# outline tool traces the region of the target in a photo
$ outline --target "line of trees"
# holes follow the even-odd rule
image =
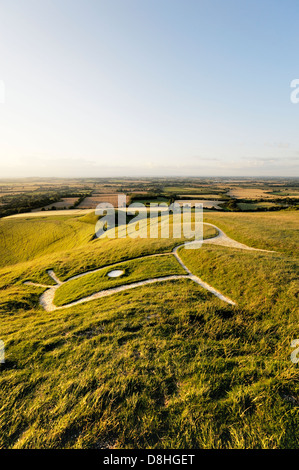
[[[73,188],[68,191],[64,190],[65,191],[46,191],[37,193],[35,192],[26,192],[19,194],[8,195],[0,197],[0,218],[3,217],[20,213],[30,212],[34,209],[55,204],[65,198],[73,197],[78,199],[72,207],[77,207],[85,198],[91,194],[92,190],[85,191],[82,194],[82,189],[77,191]]]

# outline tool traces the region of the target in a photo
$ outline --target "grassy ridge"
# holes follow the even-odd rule
[[[80,266],[76,264],[80,258],[83,262],[82,272],[97,266],[97,258],[102,257],[106,250],[109,254],[106,264],[113,260],[111,253],[114,252],[115,261],[121,261],[129,258],[162,251],[168,251],[185,240],[184,238],[178,239],[102,239],[93,239],[95,231],[95,224],[98,217],[92,213],[82,216],[67,216],[11,219],[7,218],[0,219],[0,268],[13,264],[17,264],[43,257],[59,269],[61,276],[68,276],[68,272],[72,275],[80,272]],[[214,237],[217,233],[213,228],[204,226],[204,238]]]
[[[186,274],[186,272],[173,255],[164,255],[138,260],[134,260],[118,264],[112,267],[114,269],[124,270],[124,274],[117,278],[110,278],[106,275],[113,269],[111,267],[104,268],[99,272],[88,274],[83,277],[69,281],[57,289],[54,300],[55,305],[60,306],[75,301],[102,290],[151,278],[179,274]]]
[[[256,248],[278,251],[299,256],[299,248],[298,244],[299,232],[299,215],[294,211],[287,211],[276,213],[248,213],[244,214],[240,213],[217,213],[212,211],[204,213],[204,222],[214,223],[228,235],[240,242]]]
[[[51,217],[46,217],[39,221],[44,224],[39,231],[35,230],[35,219],[0,219],[4,222],[2,227],[1,242],[6,240],[7,252],[11,253],[14,249],[14,256],[10,255],[8,265],[0,269],[0,309],[10,314],[14,314],[17,308],[32,308],[38,305],[38,299],[42,289],[35,287],[22,285],[25,280],[51,285],[55,284],[45,271],[52,268],[61,279],[65,280],[75,275],[111,264],[151,254],[169,252],[178,244],[183,243],[184,239],[106,239],[102,240],[92,239],[96,219],[93,213],[81,217],[66,217],[60,216],[56,218],[61,224],[64,236],[51,245],[53,251],[49,253],[48,238],[49,231],[55,233],[56,220]],[[21,221],[23,221],[24,234],[30,233],[26,244],[17,244],[17,238],[6,236],[8,231],[13,231],[14,224],[22,231]],[[79,238],[77,247],[70,248],[68,244],[68,235],[72,230],[73,224],[80,228],[83,241]],[[212,227],[204,226],[204,238],[214,237],[217,232]],[[37,244],[39,244],[39,253],[32,261],[30,258]],[[20,263],[10,266],[17,255]],[[10,239],[12,248],[8,247]]]
[[[74,248],[89,242],[93,234],[91,225],[81,222],[79,218],[69,217],[45,217],[28,219],[24,218],[18,219],[0,219],[0,267],[18,263],[24,261],[30,260],[48,253],[52,253],[56,251],[61,251]]]

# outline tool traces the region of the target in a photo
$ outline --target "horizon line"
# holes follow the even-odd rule
[[[93,176],[41,176],[37,175],[31,176],[12,176],[0,177],[0,181],[8,180],[41,179],[101,179],[115,178],[122,179],[120,178],[136,179],[141,178],[148,179],[155,178],[160,179],[169,178],[167,179],[182,178],[180,179],[189,178],[193,179],[196,178],[219,178],[223,179],[232,178],[234,179],[239,178],[246,178],[277,179],[288,178],[295,179],[299,179],[299,174],[298,176],[290,175],[281,175],[277,176],[271,175],[263,175],[259,176],[255,175],[204,175],[196,175],[198,176],[190,175],[163,175],[159,176],[155,175],[148,176],[142,174],[138,175],[131,176],[127,175],[121,175]]]

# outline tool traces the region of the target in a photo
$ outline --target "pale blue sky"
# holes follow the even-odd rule
[[[299,0],[16,0],[0,0],[0,80],[4,81],[6,90],[5,103],[0,105],[0,177],[23,176],[112,176],[190,175],[299,176],[299,106],[290,102],[290,81],[299,77],[298,56],[299,30],[298,26]]]

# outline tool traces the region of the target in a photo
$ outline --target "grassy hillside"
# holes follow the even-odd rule
[[[65,217],[56,217],[8,219],[4,218],[0,220],[0,267],[33,259],[42,255],[74,248],[82,245],[88,243],[93,235],[93,225],[86,223],[82,223],[85,218]]]
[[[180,249],[180,256],[192,272],[214,286],[227,296],[235,300],[239,305],[260,315],[279,315],[288,315],[290,321],[290,314],[298,314],[299,282],[298,276],[299,268],[299,258],[285,256],[280,253],[274,254],[233,249],[217,246],[204,245],[200,250]]]
[[[299,216],[297,211],[287,211],[263,213],[222,213],[213,211],[205,213],[204,221],[215,224],[221,228],[228,235],[240,242],[247,244],[253,247],[277,251],[290,254],[299,255],[299,246],[298,242],[299,236]]]
[[[1,219],[8,225],[3,224],[3,231],[0,241],[5,240],[7,233],[15,224],[21,230],[23,220],[24,233],[30,232],[31,236],[27,240],[26,248],[16,243],[16,239],[7,237],[11,241],[12,249],[7,240],[7,252],[13,252],[18,257],[20,262],[11,266],[13,257],[11,256],[7,266],[0,268],[0,309],[14,315],[16,309],[21,307],[29,309],[38,305],[38,298],[42,291],[40,287],[24,286],[23,282],[28,280],[45,284],[55,284],[46,271],[52,268],[62,281],[81,273],[130,259],[157,253],[169,252],[176,246],[182,243],[183,239],[93,239],[96,218],[92,213],[82,217],[68,217],[62,222],[66,229],[66,234],[69,233],[69,228],[76,224],[86,236],[86,240],[82,243],[79,236],[77,247],[70,249],[67,236],[58,239],[52,245],[53,252],[49,251],[47,235],[56,225],[56,220],[51,217],[46,217],[41,220],[45,231],[34,231],[35,219]],[[213,227],[204,226],[204,238],[214,237],[217,232]],[[21,261],[31,257],[33,249],[39,244],[40,249],[39,254],[33,260]],[[59,215],[58,222],[65,218]],[[76,243],[76,237],[72,240]]]
[[[169,269],[169,255],[151,258],[152,266],[135,261],[127,262],[130,258],[169,251],[179,242],[172,240],[89,240],[94,228],[91,221],[72,220],[83,236],[72,249],[65,241],[52,243],[55,250],[47,252],[47,238],[39,245],[38,256],[33,254],[34,236],[28,250],[35,259],[20,256],[20,263],[0,268],[0,337],[5,343],[6,363],[0,366],[0,448],[113,448],[298,448],[299,368],[290,359],[290,341],[299,337],[298,238],[299,221],[296,213],[266,214],[222,214],[210,212],[205,214],[206,220],[217,225],[238,241],[261,248],[277,249],[279,253],[250,252],[217,246],[205,245],[199,250],[180,250],[180,255],[193,272],[238,303],[235,307],[226,304],[190,280],[180,280],[150,285],[47,314],[37,303],[43,288],[22,285],[25,279],[51,284],[46,270],[52,268],[62,279],[113,263],[132,268],[131,276],[152,274],[154,269],[160,270]],[[102,287],[104,269],[93,278],[91,274],[72,282],[71,288],[63,296],[86,294],[95,282]],[[204,235],[215,235],[214,229],[208,228]],[[66,219],[64,223],[69,225],[72,219]],[[12,238],[12,248],[18,243]]]

